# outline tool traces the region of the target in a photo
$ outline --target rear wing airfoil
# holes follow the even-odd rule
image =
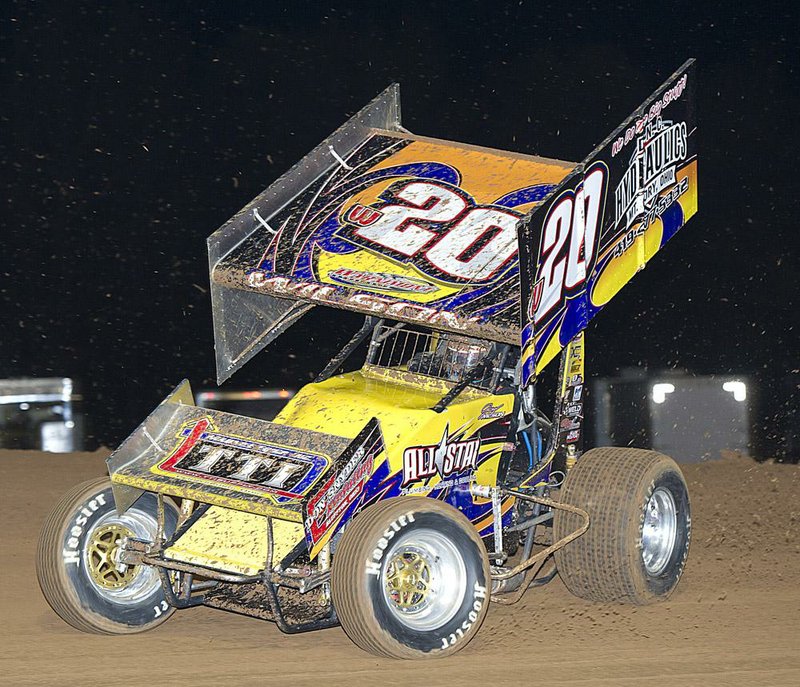
[[[317,303],[516,345],[519,339],[519,286],[516,224],[573,169],[574,163],[488,149],[413,135],[400,126],[399,89],[393,85],[209,238],[209,251],[218,375],[220,383]]]
[[[523,376],[526,383],[574,337],[652,255],[697,211],[696,123],[694,105],[694,63],[690,60],[580,164],[490,149],[413,135],[400,125],[399,87],[392,85],[209,238],[209,263],[219,384],[317,303],[493,341],[523,345]]]
[[[526,386],[536,375],[611,299],[697,211],[698,184],[697,163],[697,125],[694,95],[696,76],[694,59],[683,65],[581,163],[519,226],[522,347],[522,382]]]

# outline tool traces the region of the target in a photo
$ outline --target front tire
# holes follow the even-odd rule
[[[360,648],[379,656],[413,659],[447,656],[462,649],[476,634],[488,611],[491,582],[488,557],[484,546],[469,520],[455,508],[440,501],[421,497],[400,497],[380,502],[359,514],[345,530],[335,552],[331,578],[331,591],[334,605],[344,631]]]
[[[691,515],[688,491],[681,471],[672,459],[658,452],[629,448],[599,448],[590,450],[580,458],[568,474],[560,494],[560,501],[585,509],[590,515],[589,531],[556,552],[555,557],[558,572],[568,589],[577,596],[588,600],[626,602],[640,605],[663,599],[670,595],[680,580],[688,554],[691,531]],[[580,526],[580,518],[572,513],[556,510],[553,524],[555,540],[566,536]]]
[[[149,566],[127,566],[118,564],[116,556],[121,538],[128,537],[153,541],[157,532],[157,496],[145,492],[122,516],[116,513],[110,479],[100,478],[78,485],[65,495],[48,516],[41,531],[37,551],[37,575],[41,589],[49,605],[62,619],[81,631],[98,634],[128,634],[149,630],[165,621],[175,611],[167,602],[156,570]],[[177,527],[178,509],[172,501],[165,500],[165,534],[169,537]]]

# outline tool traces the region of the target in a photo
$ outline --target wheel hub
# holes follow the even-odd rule
[[[389,562],[386,577],[386,586],[389,597],[400,609],[407,610],[416,608],[425,603],[430,591],[431,571],[428,563],[420,553],[415,551],[404,551],[395,555]]]
[[[454,616],[466,595],[467,575],[463,557],[451,540],[439,531],[428,528],[414,530],[399,538],[387,552],[386,564],[382,572],[382,589],[387,606],[392,615],[404,625],[413,631],[422,632],[440,628]]]
[[[652,576],[658,575],[664,571],[672,555],[677,537],[677,511],[675,501],[670,491],[660,487],[654,491],[645,508],[645,514],[642,535],[642,558],[646,571]]]
[[[96,529],[91,533],[87,549],[87,565],[88,571],[93,581],[102,588],[110,590],[117,590],[125,587],[133,581],[139,572],[139,566],[133,566],[118,563],[122,539],[134,537],[133,531],[118,523],[109,523]]]

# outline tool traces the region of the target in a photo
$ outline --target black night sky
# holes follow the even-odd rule
[[[757,412],[760,454],[774,456],[797,431],[798,357],[797,315],[798,215],[797,157],[800,150],[800,12],[795,3],[684,3],[410,2],[290,3],[288,8],[263,2],[6,2],[0,11],[2,252],[0,376],[73,376],[83,382],[95,440],[112,446],[126,436],[181,378],[188,377],[196,388],[213,385],[214,362],[205,237],[387,85],[401,83],[404,125],[415,133],[579,161],[689,56],[698,58],[700,139],[700,212],[589,328],[590,367],[603,376],[629,366],[750,375],[758,382]],[[229,385],[299,387],[352,331],[359,317],[321,309],[245,367]]]

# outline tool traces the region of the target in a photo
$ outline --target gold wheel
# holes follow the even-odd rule
[[[38,581],[47,602],[62,619],[79,630],[100,634],[130,634],[144,631],[159,625],[170,617],[175,609],[168,604],[157,570],[150,565],[128,566],[118,565],[125,537],[147,542],[154,541],[158,532],[158,496],[147,491],[122,515],[116,511],[111,482],[106,476],[77,486],[68,492],[55,506],[44,522],[37,550],[36,565]],[[164,535],[171,537],[177,525],[178,510],[171,498],[164,500]]]
[[[89,574],[94,582],[105,589],[114,590],[123,588],[130,584],[136,577],[139,571],[139,566],[132,566],[118,563],[118,557],[121,541],[126,538],[134,537],[134,533],[123,525],[116,523],[109,523],[94,530],[91,534],[87,549],[87,566]]]
[[[387,561],[382,583],[384,597],[391,613],[406,626],[416,631],[423,631],[440,626],[448,621],[456,611],[466,594],[466,571],[463,557],[447,536],[431,528],[416,528],[400,538],[387,552]]]
[[[405,551],[397,554],[390,560],[387,570],[386,579],[386,587],[389,596],[396,605],[402,609],[406,610],[414,608],[425,602],[430,590],[431,570],[425,558],[415,551]]]
[[[489,607],[490,568],[486,549],[473,524],[456,508],[439,500],[414,496],[385,499],[366,508],[345,529],[336,549],[331,570],[331,591],[333,604],[344,631],[359,646],[376,655],[397,658],[427,658],[452,654],[466,645],[479,629]]]

